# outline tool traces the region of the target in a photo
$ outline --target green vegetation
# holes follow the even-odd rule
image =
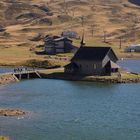
[[[25,64],[24,65],[28,67],[33,67],[36,68],[34,67],[39,68],[53,68],[60,67],[60,65],[53,64],[46,60],[43,61],[39,60],[33,59],[31,60],[27,60]]]
[[[140,74],[125,72],[126,71],[121,71],[121,75],[121,76],[119,76],[120,74],[118,73],[114,73],[113,75],[109,76],[92,76],[80,75],[76,75],[68,74],[64,73],[64,69],[62,68],[58,68],[60,69],[43,70],[38,72],[41,74],[41,75],[47,78],[48,77],[50,77],[54,79],[56,78],[57,79],[64,79],[78,81],[76,80],[81,81],[86,81],[95,82],[114,83],[136,83],[140,82]]]
[[[136,74],[123,71],[119,73],[121,73],[121,78],[122,80],[127,79],[135,79],[140,78],[140,74]],[[96,76],[93,78],[103,79],[107,80],[112,79],[118,79],[119,77],[116,73],[115,75],[109,76]]]
[[[64,68],[57,68],[55,69],[50,69],[44,70],[40,70],[39,73],[45,75],[56,73],[64,73]]]

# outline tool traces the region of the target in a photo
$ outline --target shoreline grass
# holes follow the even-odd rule
[[[140,82],[140,74],[132,73],[124,71],[121,71],[121,76],[120,78],[117,74],[109,76],[96,76],[80,75],[76,75],[64,73],[64,69],[60,68],[62,69],[59,68],[59,69],[46,70],[40,71],[39,72],[43,78],[57,79],[64,80],[81,81],[96,82],[113,83],[136,83]]]

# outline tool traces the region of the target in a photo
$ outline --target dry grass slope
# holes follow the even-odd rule
[[[61,34],[62,31],[67,30],[72,30],[77,31],[80,36],[84,27],[85,32],[87,44],[102,45],[109,45],[113,46],[115,50],[119,55],[121,57],[127,56],[128,57],[132,57],[131,55],[127,55],[122,52],[123,50],[128,44],[139,43],[140,39],[140,12],[140,8],[139,6],[129,2],[128,0],[121,0],[117,1],[111,0],[106,0],[104,3],[104,0],[67,0],[64,4],[64,0],[16,0],[0,0],[0,28],[5,28],[5,31],[0,32],[0,63],[14,63],[36,58],[41,60],[45,57],[35,55],[34,53],[29,51],[29,50],[37,45],[42,44],[42,42],[35,42],[28,40],[35,36],[39,33],[43,35],[48,34]],[[119,49],[119,39],[122,38],[122,49]],[[103,43],[103,37],[104,33],[107,39],[107,43]],[[134,57],[140,57],[140,54],[133,54]],[[79,41],[76,40],[75,43],[78,46]]]
[[[10,140],[8,137],[0,136],[0,140]]]

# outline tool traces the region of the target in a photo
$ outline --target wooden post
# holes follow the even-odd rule
[[[35,70],[36,75],[40,78],[42,78],[40,74],[36,71]]]
[[[120,45],[119,49],[123,48],[122,47],[122,38],[120,36]]]
[[[19,79],[15,76],[17,75],[13,74],[14,79],[17,81],[19,81]]]
[[[22,78],[22,74],[20,72],[19,74],[19,80],[23,79]]]
[[[30,75],[31,74],[27,73],[27,79],[30,79]]]
[[[104,36],[104,43],[106,43],[106,39],[107,35],[106,36],[107,31],[104,30],[103,33],[104,33],[103,38]]]
[[[84,27],[85,17],[83,15],[79,18],[81,19],[81,23],[82,27]]]

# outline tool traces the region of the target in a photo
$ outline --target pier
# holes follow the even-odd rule
[[[34,70],[35,71],[25,71],[13,73],[13,77],[14,75],[18,80],[27,79],[37,78],[41,78],[40,73],[39,75],[38,71]]]
[[[15,82],[18,82],[22,80],[25,80],[37,78],[47,78],[43,75],[49,75],[56,72],[62,72],[64,71],[63,68],[49,69],[36,69],[38,70],[31,68],[26,69],[22,68],[22,70],[20,69],[17,70],[13,69],[13,72],[0,73],[0,85],[3,84],[7,84]]]
[[[37,72],[39,71],[33,70],[29,71],[25,71],[17,72],[11,72],[0,74],[4,76],[8,75],[12,75],[14,78],[15,79],[17,80],[15,81],[19,81],[25,79],[30,79],[37,78],[41,78],[40,74]]]

